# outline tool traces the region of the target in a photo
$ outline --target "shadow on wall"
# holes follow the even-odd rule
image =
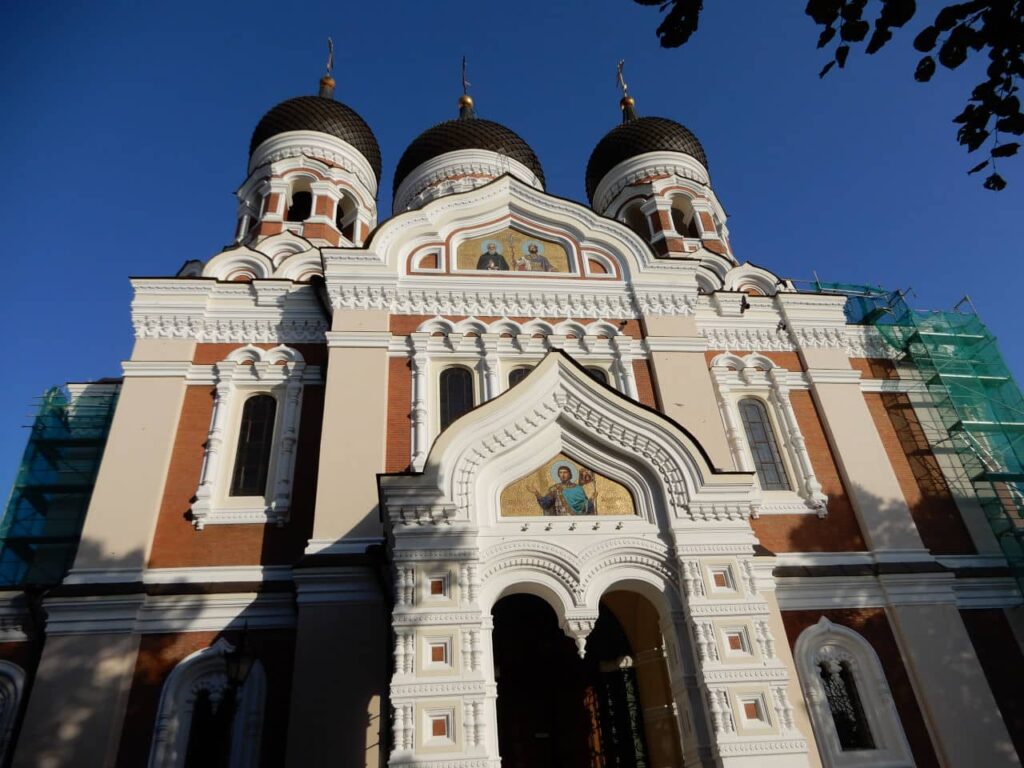
[[[89,594],[88,588],[80,592],[70,587],[58,587],[42,593],[30,594],[31,639],[34,649],[33,670],[26,669],[28,676],[22,702],[22,711],[12,740],[14,747],[10,765],[20,768],[29,766],[102,764],[110,733],[109,726],[118,709],[122,687],[134,664],[134,642],[127,634],[114,640],[108,635],[47,636],[41,631],[47,616],[54,612],[45,603],[78,594]],[[137,566],[142,553],[134,551],[121,558],[104,560],[103,566],[113,569]],[[86,540],[79,545],[79,552],[98,558],[98,550]],[[100,617],[98,612],[80,617],[91,621]],[[123,596],[111,596],[115,600],[132,600]]]
[[[992,710],[985,679],[978,679],[979,663],[987,676],[991,673],[984,663],[984,648],[974,649],[955,604],[925,604],[885,609],[880,607],[782,612],[791,650],[800,632],[823,617],[861,633],[878,653],[918,766],[935,766],[939,764],[911,679],[915,674],[929,677],[916,685],[931,691],[931,709],[952,711],[957,719],[972,723],[979,733],[992,733],[993,728],[1006,731],[995,720],[1014,722],[1014,702],[1003,697],[995,699],[1000,712]],[[766,548],[768,554],[791,552],[859,551],[839,544],[828,529],[833,520],[833,497],[829,499],[829,515],[822,520],[813,515],[800,516],[797,522],[783,521],[780,532],[773,530],[773,518],[769,515],[752,522],[760,540],[772,540],[775,546]],[[811,576],[860,577],[889,577],[891,582],[912,578],[942,577],[952,572],[936,562],[907,563],[777,567],[774,572],[777,578]],[[855,490],[860,504],[878,516],[871,538],[877,550],[886,546],[897,549],[907,533],[916,530],[905,506],[885,500],[861,488]],[[1000,753],[1017,754],[1011,738],[992,746]],[[912,648],[914,666],[905,655]]]

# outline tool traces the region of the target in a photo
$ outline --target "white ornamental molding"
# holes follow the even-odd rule
[[[786,330],[776,327],[761,327],[745,328],[704,326],[699,329],[700,335],[705,338],[709,349],[740,351],[795,351],[794,340]]]
[[[899,357],[899,350],[888,343],[876,328],[868,326],[852,326],[846,326],[846,351],[849,357],[895,359]]]
[[[355,147],[339,138],[312,131],[290,131],[273,136],[262,143],[253,153],[249,163],[249,173],[261,165],[278,162],[291,158],[312,158],[351,173],[369,191],[371,199],[376,197],[378,182],[371,166],[367,160]]]
[[[834,326],[830,327],[816,326],[814,327],[798,327],[793,330],[793,336],[798,346],[802,348],[834,348],[845,349],[847,345],[847,334],[845,326]]]
[[[404,179],[395,194],[393,208],[396,213],[419,207],[429,201],[445,194],[468,191],[509,173],[538,190],[544,190],[541,181],[531,170],[521,163],[505,155],[483,149],[464,149],[445,153],[418,166]]]
[[[326,320],[308,319],[214,319],[193,315],[184,315],[133,313],[132,321],[136,339],[181,339],[209,343],[323,343],[329,326]]]
[[[668,175],[682,177],[706,187],[709,183],[708,171],[694,158],[677,152],[648,152],[625,160],[609,170],[601,180],[595,190],[593,201],[594,210],[603,212],[621,191],[627,186],[652,177]]]

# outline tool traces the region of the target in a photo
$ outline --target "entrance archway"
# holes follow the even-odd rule
[[[673,738],[674,722],[662,722],[661,701],[669,693],[660,644],[656,613],[643,597],[622,591],[602,598],[597,624],[587,639],[585,658],[579,659],[575,643],[561,631],[554,609],[534,595],[511,595],[500,600],[493,608],[493,639],[499,747],[503,768],[640,768],[678,764],[673,758],[679,755],[677,739]],[[645,715],[654,714],[652,723],[645,722]]]

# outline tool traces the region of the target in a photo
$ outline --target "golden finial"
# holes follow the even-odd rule
[[[623,122],[628,122],[637,118],[635,110],[635,99],[628,94],[628,86],[624,79],[623,71],[625,62],[624,59],[620,59],[617,64],[617,85],[621,90],[623,95],[620,101],[620,107],[623,112]]]
[[[467,78],[467,61],[466,56],[462,56],[462,89],[463,93],[459,99],[459,117],[463,119],[467,118],[471,118],[475,116],[473,99],[469,96],[468,91],[471,84]]]
[[[335,83],[332,75],[334,62],[334,47],[332,37],[327,37],[328,55],[326,65],[326,72],[320,81],[320,89],[319,96],[325,98],[333,98]]]

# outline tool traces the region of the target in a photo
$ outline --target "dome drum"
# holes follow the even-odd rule
[[[420,207],[430,200],[448,194],[468,191],[491,181],[505,174],[510,174],[539,190],[543,190],[543,179],[523,163],[493,151],[481,149],[467,149],[448,152],[424,162],[413,170],[396,189],[393,200],[393,209],[395,213]]]
[[[426,187],[450,179],[495,178],[505,173],[510,173],[525,182],[540,189],[544,189],[544,176],[542,167],[535,153],[523,139],[510,129],[492,121],[476,118],[468,111],[459,118],[438,124],[420,134],[408,147],[398,162],[393,187],[396,211],[404,210]],[[464,191],[458,187],[472,188],[479,185],[469,180],[448,191]]]

